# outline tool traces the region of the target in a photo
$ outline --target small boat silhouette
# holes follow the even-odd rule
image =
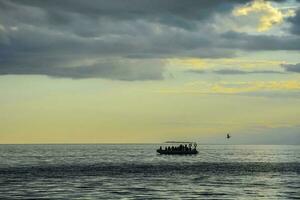
[[[198,154],[197,148],[196,150],[197,145],[198,144],[194,143],[194,148],[192,148],[193,144],[191,143],[190,142],[189,146],[180,144],[180,145],[176,147],[172,146],[172,147],[169,146],[164,148],[164,150],[161,146],[158,150],[157,148],[157,152],[160,154],[173,155],[185,155]]]
[[[231,137],[229,133],[227,135],[227,139],[230,139]]]

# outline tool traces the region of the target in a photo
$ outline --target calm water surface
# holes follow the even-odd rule
[[[300,199],[300,146],[284,145],[198,145],[199,154],[187,156],[157,155],[155,150],[160,145],[99,145],[0,145],[0,199]]]

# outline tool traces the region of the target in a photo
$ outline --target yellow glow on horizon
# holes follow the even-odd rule
[[[280,89],[284,91],[300,91],[300,81],[295,80],[285,81],[224,81],[212,82],[204,80],[184,83],[171,80],[156,82],[139,82],[139,84],[128,82],[120,82],[97,79],[81,80],[54,79],[38,76],[8,76],[0,78],[0,89],[2,96],[0,103],[1,114],[0,119],[1,132],[0,137],[0,143],[119,143],[162,142],[168,140],[185,140],[209,137],[213,135],[223,135],[226,130],[242,133],[256,127],[264,129],[300,125],[296,113],[300,113],[300,101],[296,98],[288,98],[283,101],[271,98],[260,98],[253,96],[234,95],[233,91],[236,87],[241,92],[257,89],[270,89],[276,91]],[[153,92],[165,87],[171,91]],[[218,88],[214,88],[217,84]]]
[[[199,69],[220,68],[224,68],[228,67],[233,68],[233,67],[237,68],[258,69],[268,69],[272,68],[272,69],[281,67],[280,66],[280,65],[286,63],[285,61],[269,60],[263,59],[259,60],[259,59],[255,60],[238,58],[225,58],[215,59],[187,58],[173,58],[171,59],[167,59],[166,63],[167,62],[169,66],[177,66],[181,67],[185,69],[187,68],[192,69]]]
[[[277,67],[286,62],[281,61],[271,60],[254,60],[246,59],[234,58],[236,59],[230,58],[226,58],[228,59],[221,59],[219,60],[219,64],[223,64],[222,63],[230,65],[235,65],[239,66],[243,68],[266,68],[266,67],[270,68]]]
[[[296,91],[300,90],[300,81],[296,80],[287,80],[283,81],[220,81],[213,83],[203,81],[199,81],[189,82],[180,87],[166,88],[162,88],[157,91],[160,93],[178,93],[209,94],[235,94],[251,92],[268,91]]]
[[[171,59],[167,59],[167,63],[172,66],[180,66],[188,68],[203,69],[207,68],[210,64],[205,59],[193,58],[173,58]]]
[[[266,90],[270,91],[271,90],[275,91],[276,90],[300,90],[300,81],[293,80],[289,80],[287,81],[262,81],[242,82],[221,82],[213,85],[211,88],[212,93],[227,94],[232,94],[250,92],[261,91]]]

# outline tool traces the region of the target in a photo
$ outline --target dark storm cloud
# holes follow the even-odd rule
[[[296,16],[294,17],[289,18],[289,22],[290,21],[292,25],[291,28],[291,32],[297,35],[300,35],[300,8],[299,8],[296,13]]]
[[[90,0],[86,1],[76,0],[66,0],[62,1],[58,0],[45,1],[35,0],[13,0],[11,1],[17,4],[22,4],[26,6],[31,6],[40,8],[44,10],[49,14],[48,17],[59,23],[69,21],[65,14],[67,13],[80,14],[84,16],[93,18],[102,17],[117,19],[136,19],[149,17],[150,20],[160,20],[164,21],[166,16],[173,16],[177,18],[193,19],[198,20],[208,18],[212,13],[226,11],[232,8],[235,3],[243,3],[248,1],[246,0],[220,1],[218,0],[189,0],[182,2],[182,0],[113,0],[109,1],[105,0]],[[172,18],[165,22],[172,22]]]
[[[90,0],[86,1],[68,0],[0,0],[0,74],[41,74],[60,77],[81,78],[95,77],[126,80],[155,80],[162,79],[163,69],[162,64],[151,60],[162,58],[185,57],[218,58],[235,56],[236,50],[254,51],[259,50],[300,50],[299,38],[295,36],[278,37],[274,36],[256,36],[232,32],[221,34],[214,29],[214,14],[219,13],[230,13],[233,7],[238,4],[247,2],[247,0],[224,1],[216,0],[119,0]]]
[[[223,75],[239,75],[256,74],[281,74],[285,73],[280,71],[266,70],[254,70],[248,71],[236,69],[220,69],[218,70],[209,71],[207,70],[187,70],[186,72],[196,73],[201,74],[207,73],[211,73]]]
[[[293,36],[289,35],[285,36],[265,35],[250,35],[246,33],[240,33],[231,31],[223,34],[222,35],[223,44],[219,44],[224,48],[233,48],[252,51],[269,50],[300,50],[300,38],[297,36]]]
[[[300,73],[300,63],[296,63],[298,64],[284,64],[280,65],[286,70],[284,71],[293,72]]]
[[[52,27],[63,29],[69,29],[73,33],[86,35],[86,36],[98,34],[101,30],[110,32],[112,30],[105,27],[97,27],[97,22],[102,20],[108,22],[108,26],[117,22],[117,24],[130,21],[131,25],[140,20],[142,20],[153,23],[157,23],[191,30],[197,30],[198,22],[209,18],[215,13],[230,11],[235,4],[233,3],[244,2],[247,0],[224,1],[214,0],[190,0],[182,2],[181,0],[113,0],[109,1],[105,0],[90,0],[86,1],[74,0],[49,0],[43,1],[37,0],[7,1],[3,0],[0,5],[5,10],[11,11],[11,16],[3,17],[8,19],[11,23],[16,22],[34,23],[41,26]],[[116,29],[118,34],[125,31]],[[126,27],[130,29],[135,27]]]

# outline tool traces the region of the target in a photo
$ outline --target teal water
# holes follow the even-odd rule
[[[161,144],[133,145],[110,145],[96,144],[94,145],[0,145],[0,199],[300,199],[300,146],[284,145],[198,145],[199,155],[157,155],[156,150]]]

